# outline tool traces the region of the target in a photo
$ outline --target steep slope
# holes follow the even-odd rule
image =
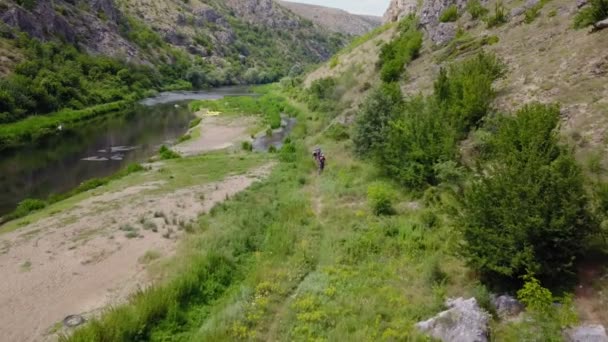
[[[574,30],[571,24],[578,9],[577,3],[562,0],[551,1],[543,7],[537,19],[529,24],[524,23],[526,6],[517,1],[504,1],[505,11],[513,14],[505,25],[488,29],[485,23],[480,20],[474,20],[463,10],[458,21],[451,23],[439,23],[439,15],[453,2],[464,8],[465,1],[450,1],[428,0],[418,9],[403,4],[408,2],[394,0],[388,13],[388,17],[396,18],[411,13],[419,13],[421,26],[427,37],[420,57],[407,66],[407,75],[401,83],[406,94],[427,93],[432,90],[433,82],[440,68],[484,50],[494,52],[506,62],[509,70],[506,79],[500,81],[497,105],[501,110],[514,110],[531,101],[560,102],[564,118],[563,131],[576,140],[583,153],[603,145],[608,125],[605,113],[605,100],[608,96],[605,85],[608,80],[607,63],[604,50],[608,43],[608,35],[603,31],[591,34],[586,30]],[[357,65],[371,65],[380,52],[380,39],[387,40],[393,31],[387,31],[374,40],[339,57],[339,65],[332,67],[329,62],[307,76],[305,84],[310,84],[315,80],[325,77],[340,77],[347,69]],[[355,83],[349,86],[354,98],[362,99],[356,93],[366,81],[372,83],[379,78],[373,67],[366,67],[364,74],[372,72],[370,76],[355,79]],[[494,8],[494,1],[484,6]]]
[[[350,35],[361,35],[370,31],[381,24],[381,18],[372,16],[355,15],[339,9],[325,7],[288,1],[278,1],[282,6],[322,27],[334,32],[342,33]]]
[[[506,63],[506,75],[495,83],[496,97],[493,101],[493,111],[512,115],[526,105],[535,102],[556,104],[560,106],[559,132],[561,142],[568,143],[584,173],[592,203],[601,199],[597,188],[605,186],[607,161],[605,152],[608,145],[607,99],[608,95],[608,61],[606,57],[607,31],[573,28],[574,18],[584,8],[586,1],[576,2],[562,0],[546,1],[493,1],[481,2],[487,13],[475,20],[467,8],[467,1],[427,0],[423,2],[412,2],[395,0],[384,18],[391,23],[412,13],[418,16],[418,29],[425,34],[424,44],[419,56],[404,67],[402,77],[399,83],[406,98],[413,98],[420,94],[431,95],[437,90],[434,86],[439,77],[441,68],[457,65],[482,51],[491,52]],[[346,106],[340,109],[342,123],[352,122],[367,89],[380,81],[379,68],[372,66],[383,49],[380,41],[390,39],[390,30],[368,42],[342,54],[308,75],[304,82],[311,90],[323,83],[317,81],[330,77],[336,81],[336,88],[341,88],[340,99]],[[603,294],[608,287],[605,268],[605,258],[585,254],[579,268],[579,275],[575,301],[579,316],[584,323],[608,325],[608,316],[605,309],[606,298]],[[458,150],[458,161],[465,165],[472,165],[479,160],[479,147],[484,138],[475,131],[461,140]],[[442,14],[451,6],[455,6],[458,14],[453,20],[441,20]],[[356,74],[366,77],[345,79],[350,69],[357,66],[364,69]],[[606,217],[602,208],[599,218]]]
[[[33,115],[47,114],[64,110],[81,110],[108,103],[115,103],[112,108],[123,107],[126,103],[161,90],[186,89],[238,84],[255,84],[275,81],[288,74],[296,75],[302,72],[304,66],[325,60],[342,47],[348,38],[344,35],[327,31],[302,18],[271,0],[190,0],[132,0],[22,1],[0,0],[0,72],[8,76],[0,80],[0,123],[11,123]],[[9,146],[41,127],[37,124],[31,124],[15,130],[9,129],[11,137],[3,136],[0,145]],[[109,107],[100,111],[89,111],[88,114],[108,111]]]
[[[343,44],[344,40],[341,36],[331,34],[269,0],[223,1],[189,1],[169,0],[161,1],[139,0],[132,1],[118,0],[89,0],[69,1],[59,0],[52,3],[45,1],[28,1],[22,6],[12,0],[1,0],[0,5],[0,20],[8,26],[42,40],[60,39],[66,43],[73,44],[87,52],[126,59],[138,62],[151,62],[155,64],[162,64],[172,59],[171,48],[183,51],[192,58],[202,58],[200,64],[223,70],[224,74],[216,75],[218,79],[211,83],[233,83],[267,81],[286,73],[295,65],[319,62],[327,58]],[[5,34],[10,38],[18,32]]]

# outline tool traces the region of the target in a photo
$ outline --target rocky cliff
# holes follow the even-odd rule
[[[397,21],[411,13],[413,13],[417,11],[419,0],[391,0],[389,7],[382,18],[385,23]]]

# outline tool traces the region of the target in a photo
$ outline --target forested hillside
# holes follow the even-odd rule
[[[81,109],[103,103],[139,98],[157,90],[198,88],[225,85],[267,83],[289,74],[300,74],[306,65],[325,60],[345,44],[346,35],[329,32],[298,16],[270,0],[226,1],[180,1],[176,0],[158,1],[139,0],[135,1],[96,0],[62,1],[21,1],[1,0],[0,5],[0,46],[4,76],[0,82],[0,123],[13,122],[35,114],[45,114],[64,109]]]

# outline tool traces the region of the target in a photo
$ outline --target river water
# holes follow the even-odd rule
[[[161,145],[173,143],[188,130],[189,123],[194,117],[187,107],[188,101],[203,99],[220,99],[226,96],[248,95],[247,87],[228,87],[198,92],[168,92],[142,101],[133,111],[106,116],[92,120],[78,127],[65,127],[62,135],[50,138],[42,145],[30,146],[0,155],[0,216],[12,211],[19,202],[26,198],[46,198],[50,195],[69,191],[89,179],[109,176],[129,164],[144,161],[156,154]]]

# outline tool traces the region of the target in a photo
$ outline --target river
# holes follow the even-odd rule
[[[194,117],[187,107],[188,101],[203,99],[220,99],[224,97],[250,94],[246,87],[227,87],[207,91],[189,92],[172,92],[162,93],[155,97],[143,100],[133,111],[106,116],[89,121],[76,128],[64,128],[65,134],[51,138],[42,146],[29,146],[0,155],[0,216],[12,211],[21,200],[28,198],[46,198],[50,195],[69,191],[89,179],[109,176],[129,164],[148,160],[151,156],[155,155],[161,145],[173,143],[188,130],[189,123]]]

